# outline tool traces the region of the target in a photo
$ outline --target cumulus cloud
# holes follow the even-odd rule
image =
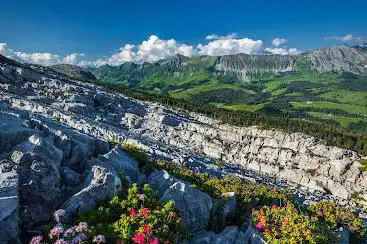
[[[237,33],[231,33],[229,34],[224,36],[220,36],[216,34],[212,34],[205,37],[206,40],[219,40],[217,39],[222,40],[233,39],[238,37]]]
[[[205,45],[200,44],[196,47],[199,49],[199,54],[202,55],[218,56],[234,54],[242,53],[249,54],[257,53],[261,52],[263,45],[263,41],[259,40],[254,40],[247,38],[241,39],[220,39],[210,42]]]
[[[160,39],[157,35],[151,35],[148,40],[144,41],[139,45],[138,50],[136,54],[136,59],[139,61],[146,61],[150,62],[155,61],[179,54],[181,54],[190,57],[194,54],[193,47],[185,44],[181,44],[177,42],[177,41],[173,39],[165,40]]]
[[[13,50],[8,47],[7,43],[0,43],[0,54],[18,61],[43,65],[51,65],[63,63],[78,65],[82,61],[82,57],[84,57],[84,53],[72,53],[62,57],[60,55],[54,54],[47,52],[42,52],[28,53],[24,52],[16,51]]]
[[[49,53],[28,53],[18,52],[14,52],[15,55],[26,62],[27,62],[44,65],[50,65],[55,64],[59,62],[59,55],[57,55]]]
[[[106,62],[112,65],[118,65],[127,62],[152,62],[167,58],[173,56],[177,54],[181,54],[190,57],[194,55],[195,53],[193,46],[177,42],[175,39],[164,40],[155,35],[151,35],[147,40],[143,41],[140,45],[136,46],[136,45],[127,44],[120,48],[118,52],[112,55]]]
[[[281,38],[276,38],[272,40],[272,45],[276,47],[280,47],[278,46],[285,44],[287,41],[287,39]]]
[[[75,65],[79,63],[80,62],[80,58],[84,56],[84,53],[73,53],[68,55],[63,58],[62,63],[71,64]]]
[[[7,44],[8,43],[0,43],[0,54],[4,56],[8,56],[9,50]]]
[[[347,41],[351,41],[355,38],[354,37],[352,34],[348,34],[344,36],[331,36],[325,37],[325,40],[333,40],[347,42]]]
[[[265,51],[271,54],[286,55],[296,55],[301,53],[302,51],[299,50],[295,48],[266,48]]]
[[[225,36],[219,36],[215,34],[206,37],[206,39],[211,41],[203,44],[199,44],[195,46],[179,42],[174,39],[162,39],[155,35],[151,35],[148,39],[143,41],[139,44],[125,44],[110,56],[93,60],[88,60],[83,53],[73,53],[63,56],[46,52],[44,53],[32,53],[16,52],[8,48],[7,43],[0,43],[0,53],[24,62],[34,63],[44,65],[50,65],[62,63],[72,64],[82,66],[101,66],[106,64],[115,66],[128,62],[134,62],[138,63],[147,62],[153,62],[179,54],[189,57],[200,55],[219,56],[243,53],[248,54],[270,54],[293,55],[302,52],[295,48],[277,47],[287,42],[287,40],[282,38],[275,38],[273,41],[273,47],[269,47],[265,48],[263,40],[255,40],[248,38],[237,38],[236,32]]]
[[[118,52],[114,54],[109,58],[108,63],[112,64],[113,65],[119,65],[126,62],[130,62],[135,60],[136,54],[133,50],[133,49],[135,46],[136,45],[127,44],[126,45],[120,48]]]

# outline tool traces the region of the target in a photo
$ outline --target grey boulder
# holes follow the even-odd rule
[[[211,231],[205,231],[201,232],[194,236],[192,240],[191,239],[191,244],[243,244],[252,243],[246,236],[244,232],[240,231],[238,227],[236,226],[227,226],[221,233],[217,234]]]
[[[82,190],[75,194],[64,203],[62,207],[66,212],[63,217],[63,221],[69,221],[73,215],[79,212],[86,212],[91,210],[97,206],[98,202],[104,200],[115,193],[115,178],[109,170],[100,166],[93,166],[86,177],[84,185],[86,186]]]
[[[0,163],[0,228],[0,243],[18,243],[19,226],[18,228],[19,218],[19,213],[18,215],[19,207],[18,182],[18,175],[16,171],[16,165],[13,163],[3,159]]]
[[[173,200],[175,203],[175,207],[179,209],[183,221],[189,229],[190,231],[194,232],[202,230],[207,227],[212,207],[212,200],[210,196],[206,193],[200,191],[194,188],[189,184],[176,178],[169,175],[166,171],[162,170],[155,170],[148,178],[148,182],[152,188],[157,190],[160,196],[162,201],[166,201]]]

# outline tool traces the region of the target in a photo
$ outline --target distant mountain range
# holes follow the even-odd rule
[[[82,69],[76,66],[66,65],[51,66],[50,68],[73,77],[91,79],[95,78],[106,83],[114,84],[129,89],[139,90],[151,93],[164,95],[197,103],[202,103],[233,110],[245,110],[276,114],[287,114],[292,117],[316,120],[328,123],[337,124],[352,130],[359,130],[367,127],[367,44],[351,47],[345,45],[328,48],[317,49],[297,55],[257,55],[239,54],[214,57],[210,56],[204,56],[186,57],[182,55],[178,55],[152,63],[144,63],[140,64],[128,62],[118,66],[103,65],[97,68],[90,68]]]
[[[240,54],[215,57],[210,56],[188,57],[177,55],[170,58],[153,63],[133,64],[135,63],[126,63],[119,66],[113,66],[105,65],[95,69],[90,70],[97,78],[110,80],[121,81],[128,79],[144,79],[150,76],[162,75],[177,76],[191,75],[198,72],[209,72],[214,75],[233,74],[240,80],[244,81],[259,80],[269,77],[274,74],[278,74],[283,72],[298,71],[303,68],[308,68],[322,72],[349,72],[357,74],[367,74],[367,48],[364,46],[351,47],[345,46],[319,49],[297,55],[258,55]]]

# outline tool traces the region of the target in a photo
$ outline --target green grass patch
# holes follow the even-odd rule
[[[362,106],[347,104],[335,103],[324,101],[309,101],[307,102],[291,102],[292,105],[297,108],[298,107],[315,107],[322,108],[339,109],[343,110],[347,112],[354,113],[362,114],[363,115],[367,115],[367,106]]]
[[[359,118],[346,117],[342,116],[334,115],[329,113],[329,114],[318,112],[308,112],[311,116],[324,119],[331,119],[337,122],[344,127],[346,127],[350,124],[354,122],[363,121],[367,121],[367,119],[363,120],[362,120]]]
[[[253,112],[263,108],[265,104],[266,103],[263,103],[259,104],[252,105],[244,104],[239,104],[229,105],[217,104],[216,107],[221,108],[227,109],[230,110],[242,110],[249,111]]]
[[[320,96],[320,97],[333,100],[336,100],[342,103],[351,104],[362,105],[366,105],[367,103],[367,92],[363,91],[356,91],[340,90],[341,89],[337,90],[329,91],[321,95]]]

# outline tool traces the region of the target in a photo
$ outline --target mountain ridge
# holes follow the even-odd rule
[[[187,57],[180,54],[152,63],[146,64],[137,64],[137,68],[142,69],[152,69],[152,67],[159,66],[171,72],[182,72],[185,66],[191,67],[190,64],[195,63],[202,62],[199,67],[213,68],[214,71],[223,72],[237,73],[242,80],[251,81],[253,77],[247,75],[254,71],[275,73],[285,71],[297,71],[302,65],[309,64],[311,69],[314,69],[320,72],[349,72],[357,74],[367,74],[367,51],[362,48],[354,47],[344,46],[317,49],[296,55],[281,55],[277,54],[267,55],[244,54],[244,53],[230,55],[216,56],[205,56]],[[98,70],[107,66],[101,66],[97,68],[88,69],[98,75]],[[119,66],[108,66],[113,69],[126,65],[126,63]],[[97,78],[103,78],[102,75]]]

